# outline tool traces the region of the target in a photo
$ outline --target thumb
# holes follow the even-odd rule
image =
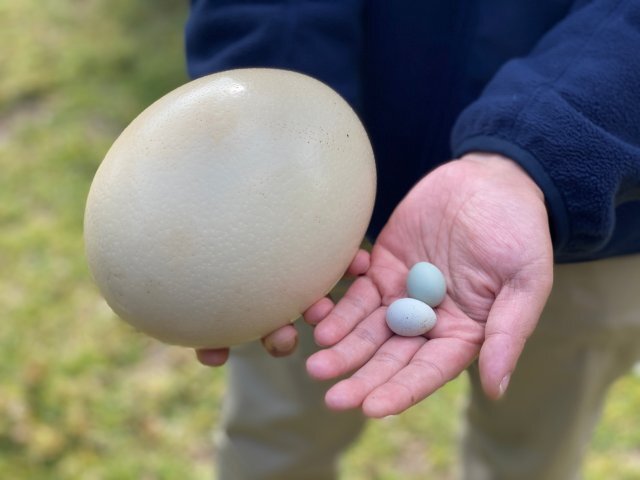
[[[499,399],[505,392],[509,383],[510,377],[523,350],[526,341],[535,329],[543,309],[551,290],[552,280],[551,274],[538,276],[535,281],[527,281],[520,278],[514,278],[505,284],[497,296],[489,313],[485,330],[485,339],[479,355],[479,367],[482,386],[487,396],[493,399]]]

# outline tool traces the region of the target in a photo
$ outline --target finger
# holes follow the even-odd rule
[[[282,357],[291,354],[296,348],[298,340],[298,335],[297,331],[293,325],[289,324],[282,327],[267,335],[261,339],[263,345],[270,355],[277,357]]]
[[[204,365],[214,367],[221,366],[225,364],[229,356],[229,348],[223,348],[219,349],[196,349],[196,355],[199,362]]]
[[[329,314],[335,305],[333,301],[328,297],[324,297],[314,304],[305,311],[303,315],[305,322],[312,326],[315,326]]]
[[[306,310],[303,315],[305,322],[312,326],[315,326],[328,315],[335,305],[332,299],[327,295]],[[358,252],[341,281],[362,275],[368,270],[370,263],[370,254],[365,250],[360,249]]]
[[[480,353],[479,362],[480,376],[483,389],[490,398],[497,399],[504,395],[512,373],[521,354],[527,339],[535,329],[551,289],[551,276],[547,277],[543,275],[525,288],[518,279],[514,279],[502,289],[494,302],[489,314],[485,330],[485,339]]]
[[[341,341],[329,349],[319,351],[309,357],[306,364],[309,375],[319,380],[325,380],[335,378],[359,368],[367,362],[392,334],[388,328],[384,319],[386,308],[379,308],[359,324]]]
[[[328,407],[333,410],[344,410],[359,407],[367,395],[377,387],[385,382],[408,364],[411,359],[427,340],[424,336],[410,337],[403,337],[394,335],[377,351],[373,358],[351,377],[336,384],[326,393],[325,402]]]
[[[421,349],[417,352],[408,365],[380,386],[374,389],[364,400],[362,407],[364,414],[370,417],[379,418],[394,414],[398,414],[422,400],[449,381],[458,376],[477,356],[479,349],[477,344],[454,338],[440,338],[427,341]]]
[[[370,264],[370,254],[367,250],[360,249],[357,253],[347,270],[346,275],[351,276],[359,276],[365,274],[369,268]]]
[[[371,280],[365,276],[361,276],[356,279],[340,301],[336,304],[332,311],[317,326],[314,331],[315,342],[322,346],[333,346],[353,330],[355,326],[372,313],[376,308],[380,306],[380,297],[377,289]]]

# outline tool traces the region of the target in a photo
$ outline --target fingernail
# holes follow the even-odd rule
[[[290,355],[296,349],[298,342],[298,338],[296,335],[288,344],[284,345],[280,345],[281,348],[277,348],[272,343],[270,346],[270,353],[275,357],[281,357]]]
[[[505,393],[508,387],[510,381],[511,373],[505,375],[501,381],[499,387],[499,397],[501,398]]]

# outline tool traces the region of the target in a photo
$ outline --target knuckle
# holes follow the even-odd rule
[[[429,360],[417,358],[412,361],[418,367],[422,369],[427,370],[433,373],[437,378],[437,382],[440,384],[444,384],[447,380],[446,376],[441,368],[435,363]]]
[[[386,364],[394,366],[404,366],[405,362],[403,362],[401,358],[391,352],[385,351],[378,351],[376,355],[373,360],[379,363]]]
[[[377,348],[378,343],[372,333],[367,329],[361,326],[357,326],[353,331],[353,335],[360,340]]]
[[[357,316],[357,318],[364,318],[366,312],[363,303],[359,297],[351,296],[344,296],[344,300],[348,308],[353,311],[353,316]]]

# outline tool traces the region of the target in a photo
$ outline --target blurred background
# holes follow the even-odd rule
[[[82,223],[85,198],[95,170],[114,139],[135,116],[156,99],[187,80],[183,57],[182,30],[188,7],[187,0],[0,0],[0,471],[4,479],[212,479],[215,449],[211,432],[217,420],[225,387],[225,370],[200,367],[190,350],[165,346],[140,336],[115,318],[92,284],[83,256]],[[466,380],[461,377],[406,414],[371,423],[360,442],[346,455],[343,466],[346,480],[456,478],[456,442],[461,428],[460,415],[465,406]],[[632,372],[616,385],[588,452],[586,479],[640,479],[640,378]]]

